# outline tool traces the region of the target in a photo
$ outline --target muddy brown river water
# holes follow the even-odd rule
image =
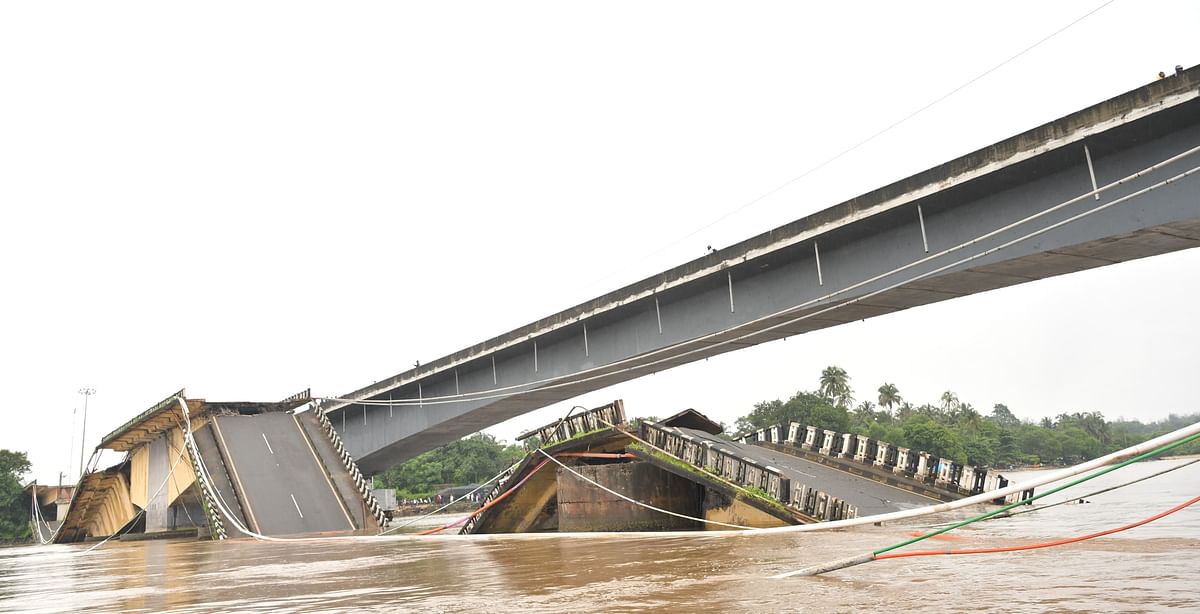
[[[424,538],[405,536],[365,540],[284,543],[168,541],[111,543],[84,555],[87,545],[0,548],[0,612],[356,612],[360,611],[433,612],[770,612],[981,612],[1200,612],[1200,506],[1194,506],[1150,525],[1076,545],[1011,554],[927,557],[876,562],[823,576],[770,579],[773,574],[890,545],[938,519],[917,519],[906,525],[870,526],[840,531],[775,535],[704,534],[659,536],[642,534]],[[1087,504],[1069,504],[1034,513],[979,523],[949,533],[956,539],[926,540],[917,549],[1010,545],[1083,534],[1138,520],[1195,496],[1200,490],[1200,463],[1093,499]],[[1044,499],[1043,503],[1061,501],[1158,471],[1183,461],[1172,460],[1138,464]],[[431,517],[422,527],[447,520]]]

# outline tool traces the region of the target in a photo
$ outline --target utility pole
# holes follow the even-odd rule
[[[83,425],[81,439],[80,466],[79,473],[81,480],[84,474],[84,452],[86,445],[86,428],[88,401],[89,397],[97,392],[92,388],[81,388],[77,392],[85,396],[85,408],[83,416]]]

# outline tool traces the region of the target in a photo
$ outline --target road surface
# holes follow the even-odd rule
[[[346,510],[295,417],[287,413],[266,413],[249,416],[220,416],[215,418],[216,432],[226,453],[229,473],[242,496],[243,508],[253,530],[266,535],[289,535],[356,530]]]

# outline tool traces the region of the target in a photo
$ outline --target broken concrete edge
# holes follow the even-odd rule
[[[566,440],[557,442],[552,445],[530,451],[524,458],[516,463],[513,470],[495,487],[484,498],[484,505],[511,490],[542,461],[546,460],[539,450],[551,455],[581,446],[588,449],[613,437],[629,437],[628,433],[614,427],[604,427],[599,429],[577,434]],[[493,509],[489,509],[468,520],[459,530],[460,535],[473,534],[480,527],[485,525],[489,516],[494,513]]]
[[[177,401],[184,399],[193,404],[192,412],[195,419],[211,413],[252,411],[257,412],[272,412],[291,411],[311,401],[311,389],[306,389],[277,402],[240,401],[210,402],[202,398],[194,399],[186,399],[186,389],[180,389],[138,414],[116,429],[104,436],[95,449],[112,449],[116,451],[127,451],[118,445],[123,437],[154,418],[169,412],[175,412],[178,408]],[[181,414],[177,419],[182,419]]]
[[[543,447],[564,441],[568,441],[576,437],[603,428],[601,424],[621,424],[625,422],[625,417],[623,401],[619,399],[605,405],[596,407],[574,415],[568,415],[556,421],[518,435],[515,441],[524,441],[534,436],[538,436]]]
[[[787,508],[782,504],[769,498],[765,491],[743,487],[736,488],[726,481],[716,479],[690,465],[666,454],[648,449],[636,443],[627,447],[627,451],[642,461],[650,463],[670,473],[692,480],[733,500],[741,501],[757,509],[792,525],[820,522],[817,519]]]

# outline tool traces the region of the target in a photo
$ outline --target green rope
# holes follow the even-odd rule
[[[995,516],[1009,510],[1063,490],[1124,467],[1133,463],[1138,462],[1199,439],[1200,432],[1188,437],[1111,466],[1040,494],[1002,507],[995,510],[950,525],[944,528],[883,548],[873,551],[872,555],[877,555],[901,548],[973,523]]]
[[[1154,478],[1186,467],[1200,462],[1200,457],[1169,468],[1134,480],[1133,480],[1078,496],[1073,496],[1065,500],[1047,505],[1034,507],[999,516],[994,516],[988,520],[1008,518],[1049,509],[1062,505],[1075,502],[1079,499],[1087,499]],[[954,523],[944,522],[920,527],[924,529],[932,529],[944,527]]]

